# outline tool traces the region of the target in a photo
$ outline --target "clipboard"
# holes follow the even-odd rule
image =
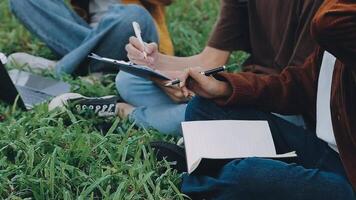
[[[146,66],[141,65],[137,65],[130,62],[126,62],[121,60],[117,60],[103,57],[93,53],[91,53],[88,57],[95,60],[118,66],[120,71],[123,71],[130,74],[144,78],[148,79],[151,77],[157,78],[169,81],[171,81],[171,79],[165,75],[153,69]]]

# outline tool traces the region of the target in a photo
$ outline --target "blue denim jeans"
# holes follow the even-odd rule
[[[119,72],[116,79],[116,86],[122,98],[130,104],[136,107],[129,117],[132,121],[135,121],[137,125],[146,128],[154,128],[162,133],[176,135],[181,135],[181,122],[184,121],[186,106],[186,104],[178,104],[172,101],[160,88],[155,85],[152,81],[123,72]]]
[[[137,125],[146,128],[154,128],[165,134],[178,135],[182,135],[181,122],[185,121],[185,115],[187,104],[184,103],[178,104],[172,101],[160,88],[155,85],[152,81],[129,74],[125,72],[119,72],[116,78],[116,86],[122,98],[128,103],[136,107],[131,115],[129,116],[131,120],[135,121]],[[304,126],[304,122],[301,116],[286,116],[278,115],[284,118],[288,121],[299,126]]]
[[[353,189],[347,178],[342,164],[338,154],[334,151],[323,141],[316,137],[315,132],[304,129],[288,122],[272,114],[252,109],[254,108],[232,107],[219,107],[212,101],[201,98],[195,98],[188,105],[186,112],[186,121],[205,120],[268,120],[276,148],[277,153],[285,153],[291,151],[296,151],[298,156],[293,162],[285,162],[280,160],[276,160],[259,158],[249,158],[238,160],[234,160],[223,166],[218,172],[205,175],[183,175],[182,191],[196,199],[234,199],[251,200],[256,199],[277,200],[282,199],[295,200],[299,199],[306,200],[351,200],[355,198]]]
[[[106,72],[115,73],[118,71],[117,67],[91,60],[86,57],[89,53],[94,52],[102,56],[123,60],[127,59],[125,46],[128,42],[129,37],[134,35],[132,24],[133,21],[137,21],[141,25],[143,39],[147,42],[158,42],[158,37],[154,22],[150,14],[142,7],[135,5],[124,5],[118,4],[111,7],[103,17],[97,26],[93,28],[75,13],[65,4],[64,0],[10,0],[10,8],[14,14],[30,32],[37,36],[55,53],[61,58],[56,67],[56,71],[59,76],[63,73],[74,74],[85,74],[88,72]]]

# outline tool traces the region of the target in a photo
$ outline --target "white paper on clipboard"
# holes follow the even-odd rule
[[[143,78],[147,78],[147,79],[151,77],[158,78],[169,81],[171,79],[165,75],[153,69],[146,66],[138,65],[132,63],[119,60],[116,60],[108,58],[102,57],[93,53],[91,53],[88,57],[99,61],[118,66],[120,71],[123,71],[133,75],[138,76]]]

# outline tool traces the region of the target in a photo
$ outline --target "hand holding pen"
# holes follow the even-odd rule
[[[194,68],[187,69],[186,78],[180,80],[180,87],[185,96],[192,92],[199,96],[209,99],[224,98],[228,98],[232,93],[232,88],[228,82],[218,80],[210,75],[215,74],[224,69],[221,68],[227,69],[224,67],[220,67],[215,69],[211,71],[204,71],[199,67]],[[206,76],[209,75],[211,76]]]
[[[147,66],[153,68],[157,65],[157,61],[159,56],[158,45],[155,43],[145,43],[142,38],[141,34],[142,34],[139,24],[137,22],[133,22],[133,27],[136,36],[132,36],[129,38],[129,42],[126,46],[125,48],[127,52],[127,56],[131,62],[135,64]]]
[[[201,75],[210,76],[217,74],[217,73],[222,72],[226,70],[226,66],[223,66],[219,67],[205,71],[201,71],[199,72]],[[181,83],[181,80],[177,79],[176,79],[172,81],[167,83],[165,86],[171,86],[176,85]]]

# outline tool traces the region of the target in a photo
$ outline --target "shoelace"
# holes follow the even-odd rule
[[[76,105],[76,108],[78,112],[79,112],[83,110],[94,110],[95,113],[103,113],[108,112],[112,113],[111,111],[115,106],[115,104],[110,104],[109,106],[107,105],[102,105],[104,106],[99,105],[93,106],[95,105]],[[95,107],[95,111],[94,109]]]

